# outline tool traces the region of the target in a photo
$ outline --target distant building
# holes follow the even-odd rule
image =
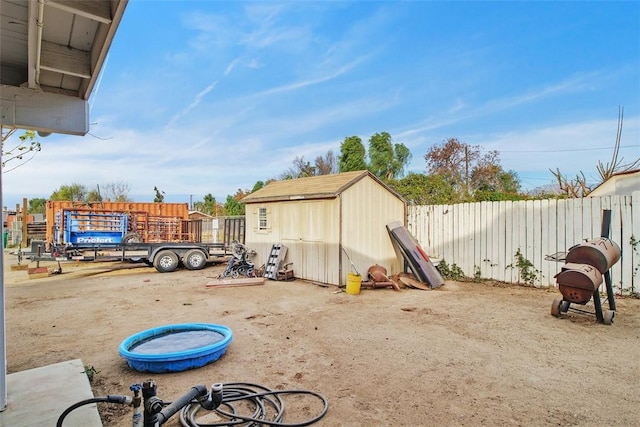
[[[613,195],[631,195],[633,192],[640,191],[640,169],[637,169],[629,171],[613,174],[609,179],[602,183],[589,193],[587,197],[597,197]]]

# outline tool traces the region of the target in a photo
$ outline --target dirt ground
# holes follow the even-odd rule
[[[568,426],[637,425],[640,415],[640,299],[616,297],[618,311],[611,327],[596,323],[594,316],[570,312],[561,319],[550,316],[551,303],[559,291],[493,283],[448,282],[438,290],[363,289],[359,296],[304,281],[266,281],[264,285],[221,288],[206,287],[224,268],[223,264],[196,271],[183,270],[162,274],[149,267],[115,263],[63,263],[62,274],[30,280],[26,271],[9,271],[16,258],[5,258],[7,364],[9,373],[78,358],[97,371],[93,381],[94,395],[121,394],[130,395],[129,386],[152,378],[158,384],[158,396],[169,402],[197,384],[248,382],[274,389],[303,389],[317,392],[328,398],[329,410],[316,426],[403,426],[407,425]],[[225,325],[232,329],[234,337],[224,357],[199,369],[167,374],[140,373],[130,368],[118,353],[118,346],[126,338],[142,330],[172,323],[203,322]],[[104,426],[131,426],[131,407],[99,404]],[[312,402],[287,406],[285,421],[291,423],[306,421],[321,405]],[[164,425],[180,426],[177,415]]]

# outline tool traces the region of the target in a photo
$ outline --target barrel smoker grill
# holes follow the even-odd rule
[[[610,269],[621,258],[621,252],[619,246],[609,239],[611,216],[611,210],[604,210],[603,215],[601,238],[591,239],[570,248],[566,255],[565,264],[555,277],[563,299],[555,299],[552,304],[551,314],[557,317],[571,309],[580,313],[595,314],[598,322],[610,325],[613,321],[616,309]],[[600,286],[603,282],[603,276],[605,283],[609,310],[602,310],[602,304],[599,291]],[[588,312],[571,306],[571,304],[586,305],[593,297],[595,313]]]

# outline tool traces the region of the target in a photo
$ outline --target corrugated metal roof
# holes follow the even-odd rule
[[[264,187],[248,195],[242,199],[242,203],[253,203],[279,201],[335,198],[348,188],[360,180],[368,176],[375,180],[399,198],[403,199],[388,187],[374,175],[365,170],[318,176],[271,182]]]

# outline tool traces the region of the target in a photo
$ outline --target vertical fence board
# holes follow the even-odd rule
[[[444,239],[445,244],[443,257],[450,265],[453,259],[453,240],[455,223],[454,222],[453,205],[447,205],[444,214],[444,234],[445,232]]]
[[[574,204],[573,215],[573,244],[578,244],[584,242],[588,236],[585,236],[582,220],[582,215],[583,199],[571,199]]]
[[[500,232],[499,221],[500,221],[499,214],[499,203],[489,203],[488,209],[491,213],[490,229],[491,231],[491,249],[490,253],[491,265],[491,277],[499,281],[500,271],[499,267],[500,263],[499,256]]]
[[[496,218],[495,228],[497,231],[496,247],[497,247],[496,261],[497,265],[497,278],[501,281],[506,281],[506,267],[508,263],[506,252],[506,202],[502,201],[497,203],[498,211]]]
[[[557,243],[556,243],[559,252],[565,252],[568,248],[566,236],[566,228],[567,230],[566,218],[567,200],[557,200],[556,208],[557,230],[557,236],[556,234]]]
[[[623,248],[622,228],[621,201],[621,196],[611,196],[611,229],[610,238]],[[612,281],[614,288],[621,290],[622,289],[621,274],[621,262],[618,262],[610,269]]]
[[[593,198],[591,205],[591,217],[592,225],[593,229],[592,234],[594,238],[601,236],[602,216],[602,198]]]
[[[488,233],[488,227],[487,223],[489,217],[487,212],[488,204],[487,202],[480,202],[480,215],[481,239],[480,252],[481,266],[483,273],[483,277],[488,278],[492,278],[491,274],[490,261],[488,258],[487,249],[488,241],[490,240],[490,236]]]
[[[511,279],[512,283],[517,283],[519,280],[519,274],[515,266],[516,259],[515,254],[523,245],[521,239],[526,238],[524,232],[524,205],[521,203],[513,203],[513,212],[512,217],[513,229],[510,236],[511,244],[511,250],[506,253],[507,268],[511,274]]]
[[[452,254],[451,259],[448,260],[450,266],[454,263],[459,266],[463,257],[461,252],[462,237],[461,237],[464,232],[463,226],[462,209],[463,204],[458,204],[456,205],[452,205],[452,211],[453,227],[454,227],[452,235]]]
[[[442,220],[442,205],[429,206],[432,208],[431,213],[432,217],[430,219],[433,224],[433,230],[432,234],[433,242],[430,250],[433,251],[428,254],[441,260],[442,256],[442,228],[441,224]]]
[[[462,248],[460,258],[456,262],[463,271],[466,276],[472,276],[473,250],[473,226],[474,226],[469,203],[464,203],[462,206],[462,211],[461,215],[463,231],[461,238],[461,242]]]
[[[546,255],[553,254],[555,251],[555,242],[552,242],[555,231],[555,224],[550,215],[550,201],[548,200],[541,200],[541,252],[542,256],[540,264],[541,264],[540,273],[540,285],[545,287],[550,285],[549,278],[555,275],[555,264],[545,260]]]
[[[481,246],[483,241],[482,238],[482,225],[481,204],[479,203],[472,204],[472,209],[474,217],[474,230],[473,234],[474,238],[474,257],[473,262],[474,276],[475,274],[476,268],[479,269],[481,277],[487,277],[486,273],[483,269],[482,256]]]
[[[533,226],[532,234],[533,240],[531,247],[531,258],[529,258],[534,267],[536,278],[533,284],[539,287],[540,283],[540,275],[543,256],[542,255],[542,223],[541,200],[533,200],[532,206]]]
[[[582,229],[583,239],[592,239],[600,236],[600,226],[598,222],[593,216],[593,209],[592,211],[593,199],[591,198],[582,198],[582,212],[581,210],[582,217]]]
[[[522,240],[525,243],[521,249],[521,257],[527,260],[532,260],[533,244],[533,233],[534,229],[533,214],[533,201],[525,201],[524,226],[524,236]],[[521,270],[519,283],[524,283],[524,279],[521,275]]]
[[[515,252],[513,234],[515,229],[514,226],[514,203],[510,201],[505,204],[505,218],[504,241],[504,277],[506,282],[513,282],[513,269],[508,267],[512,262],[511,255]]]
[[[640,198],[640,191],[632,193],[632,202],[634,198],[636,202],[635,208],[631,202],[632,214],[631,218],[634,219],[632,226],[627,226],[632,229],[633,240],[630,239],[628,250],[626,250],[624,255],[631,254],[632,262],[632,269],[630,273],[633,281],[629,285],[630,287],[629,292],[640,296],[640,207],[638,201]]]
[[[621,257],[620,275],[620,291],[631,288],[632,281],[633,261],[632,255],[627,257]],[[621,224],[631,224],[632,220],[632,211],[631,196],[621,196],[620,200],[621,220]],[[623,251],[632,253],[631,242],[633,231],[632,227],[621,227],[621,241],[617,242]]]

